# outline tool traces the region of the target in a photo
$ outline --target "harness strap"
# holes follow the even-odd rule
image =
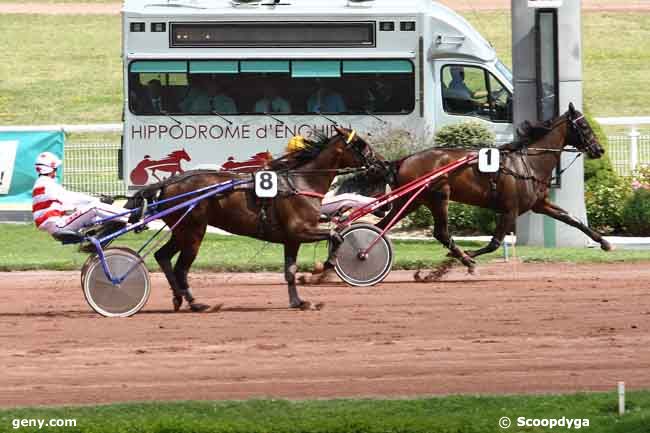
[[[298,191],[298,190],[294,192],[298,195],[301,195],[309,197],[313,197],[322,199],[326,196],[323,194],[311,191]]]

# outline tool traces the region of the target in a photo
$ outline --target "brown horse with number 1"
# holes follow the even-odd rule
[[[549,192],[553,171],[558,165],[561,154],[568,145],[591,158],[600,158],[604,153],[585,117],[570,104],[568,111],[552,121],[536,125],[525,124],[520,133],[521,141],[500,146],[500,169],[496,174],[481,173],[475,164],[457,170],[444,176],[421,195],[404,213],[402,217],[424,204],[431,210],[434,220],[434,237],[450,250],[450,255],[460,260],[470,272],[474,270],[474,257],[497,250],[507,233],[514,230],[517,217],[530,210],[553,218],[575,227],[600,244],[602,249],[607,251],[612,249],[611,245],[598,233],[550,201]],[[498,214],[496,231],[490,243],[477,251],[464,251],[455,244],[448,230],[448,205],[450,200],[481,207],[494,209]],[[441,148],[432,148],[412,155],[396,163],[396,186],[403,185],[437,168],[468,155],[473,150]],[[376,225],[382,229],[402,207],[403,201],[394,203],[392,210]],[[440,275],[435,270],[424,279],[431,279]]]
[[[268,163],[265,169],[276,172],[278,177],[278,196],[271,199],[257,199],[251,185],[201,201],[174,230],[168,242],[155,253],[155,258],[164,272],[173,293],[174,310],[178,310],[185,298],[193,311],[205,310],[209,306],[197,302],[191,292],[187,278],[189,270],[197,255],[208,225],[220,228],[234,234],[247,236],[270,242],[284,244],[285,276],[288,286],[290,308],[307,308],[310,304],[300,299],[296,286],[297,256],[301,244],[328,240],[333,247],[327,262],[330,267],[334,263],[336,250],[342,241],[337,232],[319,228],[320,208],[323,195],[327,192],[339,169],[367,166],[375,162],[375,157],[371,147],[353,131],[336,127],[337,134],[330,138],[316,135],[317,140],[305,140],[303,147]],[[159,192],[158,199],[174,196],[211,185],[252,175],[223,171],[199,171],[191,172],[145,188],[136,196],[145,200]],[[183,210],[162,219],[170,228],[181,217]],[[172,258],[180,251],[176,264],[172,266]],[[137,198],[130,203],[131,208],[139,205]],[[178,203],[173,201],[165,205],[168,207]]]

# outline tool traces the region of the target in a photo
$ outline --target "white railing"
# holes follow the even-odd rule
[[[631,129],[624,135],[620,135],[608,136],[609,148],[609,156],[617,173],[622,176],[632,176],[639,167],[650,165],[650,136],[639,131],[641,128],[644,132],[650,128],[650,116],[644,116],[640,117],[615,117],[595,118],[603,126],[627,126]]]
[[[119,169],[120,135],[122,131],[122,123],[115,124],[59,125],[16,126],[0,126],[0,132],[43,131],[63,131],[66,135],[64,146],[64,171],[63,184],[73,190],[96,195],[124,195],[126,191],[124,182],[118,178]]]

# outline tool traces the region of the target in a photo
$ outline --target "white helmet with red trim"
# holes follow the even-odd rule
[[[35,162],[35,167],[36,171],[40,174],[47,174],[51,173],[59,167],[63,163],[57,156],[50,152],[44,152],[39,154]]]

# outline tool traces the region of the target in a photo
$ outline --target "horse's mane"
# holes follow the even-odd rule
[[[274,159],[268,163],[269,167],[276,170],[291,169],[297,167],[315,159],[327,146],[330,140],[330,138],[322,132],[312,128],[311,139],[304,139],[305,146],[301,149],[293,152],[289,152],[284,154],[279,157]]]
[[[517,129],[517,134],[520,139],[502,145],[497,148],[504,150],[518,150],[524,148],[548,134],[552,129],[553,121],[551,120],[533,123],[526,121],[522,122]]]

